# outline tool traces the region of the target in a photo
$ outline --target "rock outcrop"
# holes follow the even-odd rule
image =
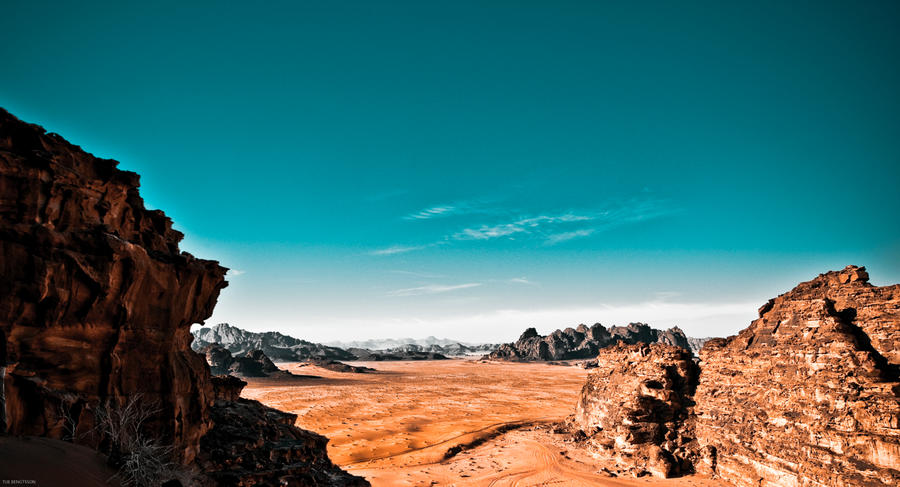
[[[689,422],[693,408],[692,398],[699,379],[699,370],[690,351],[682,348],[664,344],[620,345],[602,349],[598,357],[596,369],[592,372],[582,391],[574,419],[575,426],[585,434],[594,453],[617,465],[620,471],[641,475],[647,473],[666,478],[679,474],[692,472],[698,451]]]
[[[265,406],[257,401],[239,398],[240,391],[246,383],[232,377],[217,377],[215,395],[217,399],[211,408],[213,427],[209,433],[202,438],[200,454],[197,460],[198,467],[206,472],[215,485],[220,487],[261,485],[324,486],[356,487],[370,485],[365,480],[342,471],[331,463],[326,452],[327,439],[320,435],[294,427],[298,416]]]
[[[604,348],[621,342],[626,344],[649,343],[659,343],[677,346],[688,349],[689,345],[686,336],[677,326],[666,330],[658,330],[642,323],[632,323],[624,327],[616,326],[609,328],[597,323],[589,327],[583,324],[575,328],[567,328],[563,330],[557,330],[546,336],[539,335],[535,328],[528,328],[516,342],[502,345],[498,349],[483,358],[493,360],[534,361],[568,360],[593,358]]]
[[[96,425],[99,410],[114,410],[139,399],[153,405],[154,411],[143,424],[142,433],[174,448],[176,460],[191,466],[203,458],[210,476],[229,465],[209,460],[222,457],[203,448],[213,443],[224,444],[237,427],[227,422],[240,419],[226,413],[231,404],[239,404],[244,416],[274,416],[265,406],[229,401],[237,395],[216,393],[205,358],[191,350],[190,326],[210,316],[221,289],[225,287],[225,269],[213,261],[198,259],[178,248],[182,236],[161,211],[146,209],[138,192],[138,174],[117,169],[117,161],[96,158],[38,126],[24,123],[0,108],[0,348],[6,369],[0,367],[3,434],[67,438],[101,450],[110,442]],[[328,461],[322,437],[294,428],[284,421],[277,427],[279,447],[291,449],[291,463],[301,457],[313,478],[345,475]],[[298,471],[277,457],[275,448],[267,458],[253,458],[272,484],[282,475],[292,475]]]
[[[430,352],[405,350],[379,351],[372,351],[367,349],[351,348],[346,350],[355,357],[355,360],[366,361],[405,361],[428,360],[445,360],[449,358],[442,354],[434,352]]]
[[[658,346],[610,348],[599,354],[597,370],[591,374],[578,405],[575,424],[597,451],[631,472],[647,471],[664,476],[690,471],[708,472],[741,487],[810,486],[891,486],[900,484],[900,285],[877,287],[870,285],[864,268],[851,266],[841,271],[823,274],[766,303],[759,311],[760,317],[736,336],[708,341],[701,351],[699,380],[694,379],[688,353]]]
[[[282,370],[276,365],[260,350],[252,350],[236,357],[219,344],[206,346],[204,352],[213,375],[224,375],[229,374],[241,377],[269,377],[275,375],[291,375],[288,371]]]
[[[341,348],[331,347],[299,339],[277,332],[268,332],[260,333],[248,331],[225,323],[221,323],[211,327],[204,327],[194,330],[193,350],[201,351],[210,345],[216,344],[220,345],[236,356],[244,355],[253,350],[260,350],[273,361],[304,361],[312,359],[345,360],[355,360],[354,356]]]
[[[375,369],[363,366],[354,366],[342,362],[331,360],[311,360],[303,366],[310,365],[340,373],[364,373],[375,372]]]
[[[760,317],[737,336],[709,341],[701,352],[702,376],[695,396],[697,417],[696,428],[698,440],[716,450],[716,474],[739,486],[814,485],[843,486],[877,486],[900,485],[900,383],[897,376],[900,363],[900,285],[873,287],[864,268],[851,266],[841,271],[823,274],[766,303],[760,310]]]

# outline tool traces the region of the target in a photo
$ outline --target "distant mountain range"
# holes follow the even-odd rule
[[[225,323],[209,327],[204,327],[193,331],[194,340],[191,347],[195,350],[204,353],[212,345],[220,346],[236,357],[244,356],[255,350],[260,350],[273,361],[350,360],[378,361],[393,360],[429,360],[444,359],[448,356],[457,356],[486,353],[495,349],[498,345],[486,344],[463,344],[455,341],[430,337],[420,340],[411,339],[387,340],[371,340],[356,342],[336,342],[342,346],[333,346],[306,341],[276,332],[251,332]]]
[[[695,347],[701,346],[708,339],[690,339],[677,327],[661,330],[655,329],[643,323],[632,323],[626,326],[615,326],[607,328],[598,323],[589,327],[583,324],[575,328],[558,329],[546,336],[539,335],[535,328],[527,328],[516,342],[501,345],[498,349],[488,354],[484,358],[493,360],[538,361],[583,359],[596,357],[600,349],[622,342],[627,344],[644,343],[661,343],[678,346],[693,351]]]
[[[341,348],[333,347],[298,339],[276,332],[266,332],[260,333],[244,330],[226,323],[222,323],[211,327],[204,327],[193,331],[194,339],[191,347],[197,351],[202,351],[211,345],[219,345],[235,356],[242,356],[254,350],[261,350],[266,356],[275,361],[301,361],[313,359],[340,360],[355,360],[356,356]]]
[[[689,349],[696,354],[708,338],[689,338],[677,327],[660,331],[640,322],[607,328],[599,324],[557,330],[546,336],[540,336],[534,328],[528,328],[516,342],[505,344],[471,344],[430,336],[423,339],[404,338],[341,342],[335,341],[323,344],[306,341],[276,332],[251,332],[225,323],[204,327],[193,331],[194,339],[192,346],[194,350],[206,353],[210,346],[217,346],[229,352],[236,360],[258,350],[275,362],[348,360],[377,361],[406,360],[437,360],[455,356],[488,354],[484,358],[499,360],[561,360],[593,358],[602,348],[620,341],[627,343],[665,343]]]
[[[437,338],[432,335],[423,339],[406,338],[388,339],[372,339],[361,341],[346,341],[348,342],[337,341],[325,342],[325,345],[346,349],[355,348],[384,351],[396,350],[412,346],[419,347],[418,351],[432,351],[442,353],[447,350],[456,349],[462,350],[461,346],[470,351],[475,352],[489,351],[495,349],[500,344],[470,343],[444,338]]]

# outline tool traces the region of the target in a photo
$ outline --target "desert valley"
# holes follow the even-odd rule
[[[372,0],[236,2],[85,2],[0,2],[0,487],[900,487],[900,0],[614,2],[574,0],[541,2]]]

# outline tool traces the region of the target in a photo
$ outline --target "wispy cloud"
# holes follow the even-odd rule
[[[542,241],[544,245],[552,246],[580,238],[584,238],[622,226],[653,220],[679,212],[678,208],[668,201],[642,194],[605,207],[523,216],[466,227],[445,235],[442,239],[426,245],[398,245],[370,252],[371,255],[391,255],[421,250],[429,247],[467,241],[488,241],[505,238],[509,240],[526,239]],[[433,206],[405,216],[409,220],[424,220],[454,214],[468,214],[477,213],[496,216],[504,214],[511,215],[512,211],[488,210],[482,205],[474,205],[468,201],[455,204]]]
[[[237,269],[229,269],[226,274],[229,277],[237,277],[242,275],[246,273],[245,271]]]
[[[447,216],[451,214],[459,212],[459,208],[457,206],[449,205],[443,206],[436,206],[424,209],[414,213],[405,216],[402,218],[409,220],[423,220],[443,216]]]
[[[590,228],[553,234],[548,235],[546,239],[546,245],[552,245],[571,240],[576,238],[590,236],[596,231],[592,228]]]
[[[418,211],[402,216],[406,220],[427,220],[436,218],[447,217],[454,215],[489,214],[498,214],[503,212],[497,208],[493,207],[493,204],[497,203],[498,199],[479,198],[474,199],[461,200],[450,203],[429,206]]]
[[[370,255],[382,256],[400,254],[424,249],[432,245],[420,245],[410,246],[398,245],[394,245],[389,247],[381,249],[374,250],[370,252],[369,251]]]
[[[429,294],[436,294],[449,292],[481,286],[481,283],[464,283],[466,284],[448,285],[431,285],[395,290],[389,292],[388,295],[396,297],[405,296],[411,296]]]
[[[512,278],[507,280],[506,282],[514,284],[535,285],[537,285],[537,283],[529,280],[527,278],[523,277],[519,277],[517,278]]]
[[[467,228],[453,235],[453,238],[457,240],[486,240],[513,235],[520,233],[532,233],[537,231],[544,226],[562,223],[581,222],[591,220],[595,217],[588,215],[581,215],[570,213],[552,216],[543,215],[532,217],[521,218],[509,223],[505,223],[496,225],[482,225],[476,228]]]

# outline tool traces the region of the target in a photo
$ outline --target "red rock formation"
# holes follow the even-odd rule
[[[825,485],[830,486],[900,486],[900,383],[897,376],[900,363],[900,285],[873,287],[864,268],[850,266],[842,271],[826,273],[774,299],[760,309],[760,317],[734,338],[713,340],[701,350],[702,375],[696,394],[696,429],[699,442],[715,448],[717,456],[716,474],[739,486]]]
[[[358,485],[366,483],[339,470],[326,458],[324,438],[292,427],[291,417],[256,403],[236,399],[242,383],[221,379],[216,393],[205,358],[191,350],[190,326],[210,316],[224,282],[225,269],[213,261],[197,259],[177,247],[182,236],[161,211],[146,209],[138,192],[138,175],[117,169],[117,161],[96,158],[36,125],[24,123],[0,108],[0,360],[0,433],[66,438],[101,449],[106,441],[94,426],[98,406],[117,408],[137,398],[159,409],[144,426],[145,434],[174,447],[179,461],[202,463],[212,478],[218,468],[229,470],[229,482],[240,485],[285,479],[283,485]],[[237,421],[254,440],[252,448],[223,450],[223,445],[240,443],[243,438],[228,438],[237,430],[226,422]],[[242,455],[253,456],[258,472],[234,471]]]
[[[5,410],[10,434],[60,437],[64,428],[59,410],[66,409],[82,433],[92,428],[91,406],[107,400],[119,403],[138,393],[163,407],[156,430],[177,447],[186,462],[194,457],[200,437],[210,428],[207,409],[213,398],[204,359],[190,350],[190,325],[207,319],[223,286],[225,269],[213,261],[199,260],[177,248],[182,236],[162,212],[146,209],[138,192],[138,175],[116,169],[116,161],[95,158],[54,134],[46,134],[40,127],[19,121],[5,111],[0,111],[0,324],[0,332],[6,335],[9,366],[5,379]]]
[[[714,474],[739,486],[900,486],[900,285],[877,287],[870,285],[864,268],[850,266],[842,271],[825,273],[762,306],[759,318],[737,336],[710,340],[701,351],[699,382],[694,393],[687,385],[694,379],[689,353],[672,347],[619,347],[603,351],[582,393],[575,418],[576,427],[589,437],[589,444],[601,458],[617,463],[621,471],[654,473],[661,476],[692,470]]]
[[[693,403],[691,399],[697,384],[699,370],[690,351],[679,347],[661,344],[648,344],[629,345],[620,344],[600,351],[597,368],[591,373],[582,391],[574,419],[577,428],[588,436],[589,447],[597,456],[615,465],[615,469],[637,475],[648,473],[665,478],[692,471],[699,451],[686,420],[690,417]]]

